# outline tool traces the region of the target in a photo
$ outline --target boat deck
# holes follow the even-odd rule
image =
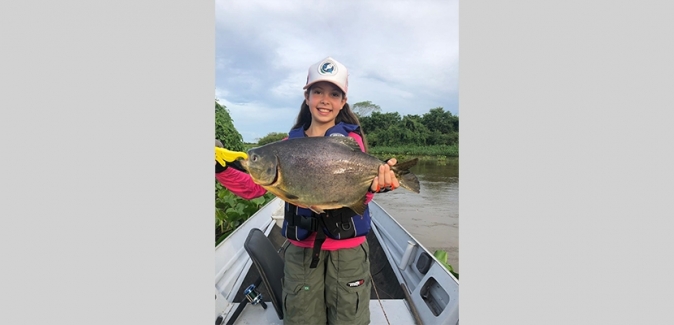
[[[370,325],[405,325],[416,324],[404,300],[402,299],[388,299],[380,301],[370,300]],[[236,325],[258,325],[262,324],[275,325],[283,325],[283,321],[279,319],[270,302],[268,302],[266,311],[259,305],[252,306],[250,305],[246,306],[235,322]],[[238,303],[232,308],[237,309]]]

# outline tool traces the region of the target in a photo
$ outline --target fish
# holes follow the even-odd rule
[[[362,151],[358,143],[351,137],[328,136],[330,137],[310,137],[286,139],[250,149],[247,153],[248,158],[239,162],[250,175],[253,181],[286,202],[302,207],[307,207],[319,214],[326,210],[347,207],[362,216],[366,209],[365,196],[374,179],[379,173],[379,167],[386,162]],[[421,193],[418,177],[408,170],[419,162],[417,158],[390,167],[402,187],[416,193]]]

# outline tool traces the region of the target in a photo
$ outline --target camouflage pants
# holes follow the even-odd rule
[[[332,251],[321,251],[320,260],[316,268],[310,269],[312,249],[289,245],[285,252],[285,261],[283,285],[283,301],[284,325],[322,325],[326,324],[335,325],[365,325],[370,323],[370,314],[369,307],[371,284],[370,276],[369,249],[367,241],[357,247]]]

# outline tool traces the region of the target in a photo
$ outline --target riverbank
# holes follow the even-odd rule
[[[458,145],[446,146],[448,145],[414,146],[409,145],[405,146],[397,146],[393,147],[383,146],[370,147],[368,153],[383,160],[394,157],[399,161],[415,158],[419,158],[419,160],[446,160],[452,158],[457,158],[459,155]]]
[[[447,145],[438,145],[418,146],[414,145],[394,146],[372,146],[368,148],[368,153],[375,156],[390,156],[417,157],[421,160],[433,160],[449,158],[455,158],[459,156],[459,148],[457,144],[449,146]],[[244,143],[245,151],[260,146],[256,143]]]

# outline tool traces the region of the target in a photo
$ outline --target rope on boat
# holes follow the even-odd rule
[[[388,325],[390,325],[390,322],[388,318],[384,308],[381,302],[381,300],[377,290],[376,285],[372,277],[371,273],[369,274],[370,276],[371,282],[375,291],[378,301],[386,319]]]

